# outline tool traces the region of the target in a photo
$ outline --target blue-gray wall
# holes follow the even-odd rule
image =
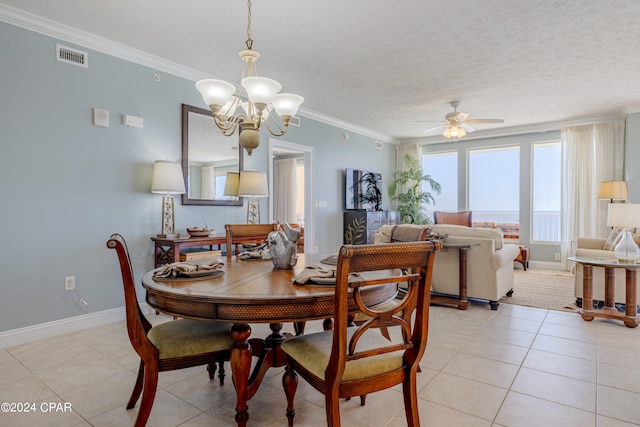
[[[149,238],[160,231],[161,197],[150,193],[153,162],[158,159],[181,160],[181,103],[204,107],[202,100],[191,81],[66,42],[0,22],[0,145],[0,177],[3,185],[0,223],[2,230],[0,332],[123,306],[121,282],[115,252],[107,249],[105,243],[112,232],[122,233],[128,241],[135,273],[138,278],[153,265]],[[336,252],[341,242],[344,167],[371,168],[390,178],[395,164],[395,147],[385,143],[382,150],[377,150],[373,139],[301,116],[301,127],[290,129],[282,140],[316,148],[316,200],[328,200],[328,208],[316,208],[316,243],[321,253]],[[206,218],[209,225],[221,231],[226,223],[241,223],[246,221],[246,207],[216,207],[182,206],[177,197],[176,228],[180,232]],[[89,52],[89,69],[55,61],[55,42]],[[267,134],[262,134],[262,146],[245,158],[245,169],[267,170]],[[92,126],[92,107],[110,110],[110,128]],[[78,291],[89,304],[86,308],[80,305],[74,292],[64,292],[64,276],[75,276]],[[119,123],[122,113],[144,118],[144,128],[125,127]],[[351,134],[348,143],[342,137],[343,131]],[[157,72],[161,81],[152,79]]]

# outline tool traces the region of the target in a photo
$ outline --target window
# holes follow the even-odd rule
[[[473,211],[473,223],[481,222],[492,223],[502,230],[506,239],[519,239],[519,204],[520,162],[520,148],[516,146],[469,150],[469,169],[468,173],[469,187],[469,209]]]
[[[425,212],[431,219],[434,210],[455,212],[458,211],[458,152],[443,152],[426,154],[422,156],[422,166],[423,174],[429,175],[437,182],[441,185],[441,192],[439,195],[433,192],[428,182],[423,183],[423,191],[431,193],[436,201],[435,205],[429,205],[425,208]]]
[[[561,199],[561,142],[547,142],[545,143],[533,143],[532,148],[532,241],[538,241],[557,242],[561,241],[560,225]]]

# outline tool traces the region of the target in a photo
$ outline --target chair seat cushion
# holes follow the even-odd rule
[[[294,337],[282,343],[281,347],[283,351],[316,376],[325,380],[325,371],[328,365],[332,347],[333,331],[327,331]],[[403,351],[396,351],[362,359],[349,361],[346,363],[343,380],[348,381],[371,377],[398,369],[403,366]],[[355,351],[361,351],[373,348],[389,346],[389,341],[377,332],[369,330],[360,338]],[[350,339],[356,327],[349,328],[348,339]]]
[[[148,338],[158,350],[160,359],[165,359],[224,350],[231,348],[233,341],[230,336],[231,324],[208,322],[184,319],[171,320],[153,327],[147,334]]]

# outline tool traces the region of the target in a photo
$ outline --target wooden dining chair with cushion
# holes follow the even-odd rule
[[[273,231],[278,231],[278,223],[271,223],[269,224],[225,224],[226,240],[226,255],[228,260],[231,260],[232,256],[232,249],[235,249],[235,255],[238,256],[243,245],[250,245],[255,246],[266,242],[268,234]]]
[[[472,211],[452,212],[434,211],[433,215],[434,219],[434,224],[441,224],[460,225],[470,227],[472,226]]]
[[[132,346],[141,359],[138,375],[133,391],[126,408],[133,408],[142,392],[142,398],[135,426],[140,427],[146,425],[152,408],[156,392],[159,372],[169,371],[203,365],[207,365],[210,380],[214,378],[217,363],[219,367],[218,377],[222,386],[224,382],[224,371],[223,362],[229,360],[231,347],[233,342],[230,336],[231,324],[225,323],[204,322],[184,319],[169,321],[152,327],[141,311],[136,296],[134,277],[129,254],[125,240],[120,234],[112,234],[107,243],[107,247],[117,252],[124,289],[127,332]]]
[[[419,426],[416,377],[420,361],[426,349],[429,321],[430,285],[434,255],[442,247],[439,241],[420,242],[373,245],[345,245],[340,249],[336,273],[334,330],[293,337],[282,343],[281,348],[285,355],[286,366],[282,381],[287,400],[287,417],[291,427],[295,416],[294,401],[299,375],[325,396],[325,407],[328,426],[340,426],[339,399],[360,396],[402,384],[406,417],[408,426]],[[401,317],[394,314],[397,310],[380,311],[368,306],[361,296],[361,289],[387,283],[406,283],[408,291],[399,307],[415,317],[413,323],[407,320],[408,316]],[[348,314],[360,310],[372,318],[359,326],[349,327]],[[350,273],[362,273],[375,270],[390,270],[390,275],[376,275],[375,279],[360,276],[362,280],[349,280]],[[401,331],[393,341],[386,340],[378,331],[379,327],[398,327]]]

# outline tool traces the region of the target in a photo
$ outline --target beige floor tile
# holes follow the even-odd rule
[[[462,351],[464,353],[478,356],[502,362],[516,365],[520,365],[526,356],[528,350],[526,347],[518,346],[496,341],[489,341],[476,337],[467,344]]]
[[[591,383],[567,377],[526,368],[522,368],[516,377],[511,390],[524,394],[558,403],[563,405],[570,406],[589,412],[595,413],[595,406],[596,402],[595,395],[596,385]]]
[[[438,371],[442,369],[458,352],[449,349],[441,348],[434,344],[428,344],[423,358],[420,363],[421,366]]]
[[[31,372],[21,363],[12,356],[8,352],[0,350],[0,385],[14,381],[23,378],[31,376]]]
[[[598,384],[638,393],[640,393],[640,374],[640,370],[612,365],[604,363],[598,363]]]
[[[191,405],[163,390],[158,390],[151,412],[147,426],[160,427],[164,427],[177,426],[200,415],[200,411]],[[88,420],[95,427],[110,427],[133,426],[139,410],[139,401],[136,407],[126,411],[125,404]]]
[[[597,413],[608,417],[635,424],[640,424],[640,393],[622,390],[605,386],[598,386],[597,393]]]
[[[495,325],[489,324],[479,332],[479,334],[475,337],[483,340],[499,342],[524,347],[530,347],[536,335],[535,333],[513,329],[499,325]]]
[[[584,359],[573,357],[532,349],[528,354],[522,365],[524,367],[555,374],[569,377],[593,383],[596,383],[596,362]]]
[[[488,324],[488,326],[500,328],[506,328],[534,333],[536,333],[540,328],[542,324],[542,321],[536,320],[513,317],[501,316],[497,316],[491,320]]]
[[[559,354],[593,361],[597,361],[597,345],[594,343],[588,343],[562,338],[546,335],[537,335],[531,347],[533,349],[551,353]]]
[[[0,402],[33,402],[55,397],[55,393],[41,381],[41,380],[34,376],[30,376],[22,378],[0,385]]]
[[[471,340],[470,336],[446,330],[439,330],[436,328],[430,328],[428,337],[427,348],[430,346],[434,346],[458,352]]]
[[[441,426],[446,427],[450,426],[461,427],[487,427],[491,426],[491,422],[468,414],[427,401],[420,399],[418,401],[421,426]],[[385,427],[406,427],[407,425],[405,414],[402,412],[395,416],[391,422]]]
[[[566,427],[570,426],[591,427],[595,427],[595,415],[594,413],[562,405],[558,403],[510,391],[507,396],[498,416],[496,418],[496,423],[506,426],[521,427]]]
[[[640,424],[630,423],[612,418],[600,415],[596,415],[596,423],[597,427],[636,427]]]
[[[189,420],[184,423],[180,424],[180,427],[235,427],[236,424],[229,424],[224,421],[217,418],[208,414],[203,413]]]
[[[498,387],[505,388],[509,388],[518,371],[518,366],[477,356],[459,353],[441,371]]]
[[[486,420],[493,420],[498,411],[503,400],[506,394],[507,390],[497,387],[460,377],[446,373],[439,373],[419,394],[419,398],[471,415],[482,418]]]
[[[507,316],[509,317],[543,321],[548,314],[548,310],[530,307],[508,304],[501,304],[498,312],[498,316]]]
[[[546,317],[544,321],[545,323],[562,325],[566,326],[577,327],[581,327],[584,322],[585,322],[577,312],[548,311],[550,312]]]
[[[640,370],[640,357],[638,357],[638,352],[606,346],[598,346],[598,362],[607,363],[613,365]]]
[[[165,390],[179,398],[189,403],[202,411],[206,411],[224,405],[235,405],[235,394],[230,369],[227,362],[226,367],[225,383],[221,386],[217,377],[211,380],[204,374],[198,374],[190,377],[166,387]]]
[[[589,343],[597,343],[597,325],[593,322],[584,322],[585,326],[581,327],[577,327],[561,325],[549,323],[544,323],[539,332],[542,335],[546,335],[569,339]]]
[[[73,405],[73,409],[79,413],[86,419],[92,418],[126,404],[132,392],[136,377],[132,372],[124,372],[119,374],[107,377],[99,381],[95,381],[87,385],[60,394],[60,397]]]

